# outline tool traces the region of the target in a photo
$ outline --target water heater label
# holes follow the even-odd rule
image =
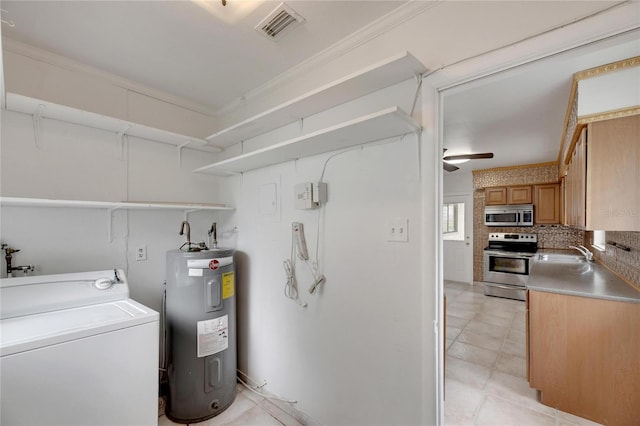
[[[188,271],[188,275],[191,276],[203,276],[203,270],[201,269],[190,268]]]
[[[235,295],[235,281],[233,271],[228,273],[222,274],[222,298],[227,299]]]
[[[228,340],[228,336],[229,332],[228,327],[228,314],[215,319],[197,322],[197,357],[203,357],[217,353],[227,349],[229,345]]]

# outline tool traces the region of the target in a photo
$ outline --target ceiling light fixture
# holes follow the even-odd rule
[[[258,0],[244,0],[240,1],[220,0],[191,0],[192,3],[200,7],[220,20],[230,25],[234,25],[246,17],[253,12],[264,3]]]

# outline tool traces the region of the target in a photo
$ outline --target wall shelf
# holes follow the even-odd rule
[[[421,126],[397,106],[370,114],[286,141],[199,168],[193,172],[220,175],[227,175],[251,170],[300,158],[394,137],[421,130]]]
[[[102,209],[108,211],[107,220],[107,227],[108,241],[112,242],[113,238],[112,229],[112,224],[113,212],[120,209],[153,210],[180,210],[184,211],[184,220],[187,220],[188,213],[202,210],[217,211],[227,211],[234,210],[233,208],[224,204],[202,203],[160,202],[115,202],[97,201],[67,200],[11,197],[0,197],[0,207],[40,207],[73,208]]]
[[[422,74],[428,69],[407,51],[399,54],[318,88],[314,90],[210,135],[205,139],[216,146],[227,147],[266,132],[307,117],[354,99]]]
[[[33,115],[35,120],[42,118],[47,118],[70,123],[113,132],[117,134],[128,135],[182,147],[188,144],[188,148],[211,152],[218,152],[222,150],[210,144],[205,140],[178,134],[163,130],[138,124],[128,121],[70,107],[21,95],[13,93],[6,93],[6,109],[12,111]]]
[[[200,203],[160,202],[117,202],[95,201],[67,200],[10,197],[0,197],[0,206],[33,207],[56,207],[79,208],[108,209],[107,210],[127,209],[166,210],[183,210],[187,211],[204,210],[233,210],[233,208],[224,204]]]

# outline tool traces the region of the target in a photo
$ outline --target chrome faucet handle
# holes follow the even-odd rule
[[[592,254],[592,253],[588,248],[583,245],[579,245],[579,247],[580,247],[586,251],[588,253]]]
[[[572,248],[577,250],[584,256],[587,261],[593,261],[593,253],[590,252],[586,247],[582,246],[577,247],[575,246],[569,246],[569,248]]]

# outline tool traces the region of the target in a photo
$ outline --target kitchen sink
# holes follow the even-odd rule
[[[536,256],[536,260],[545,262],[562,263],[583,263],[587,261],[583,256],[570,254],[557,254],[539,254]]]

